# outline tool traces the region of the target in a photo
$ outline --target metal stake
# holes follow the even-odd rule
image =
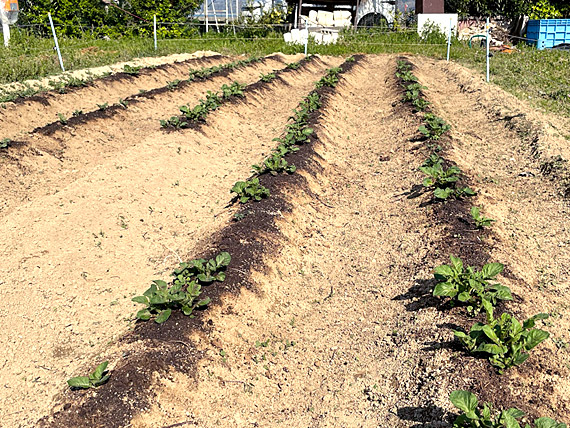
[[[55,43],[55,47],[57,52],[60,65],[63,72],[65,72],[65,70],[60,50],[56,33],[52,18],[51,13],[48,12],[48,16],[50,23]]]

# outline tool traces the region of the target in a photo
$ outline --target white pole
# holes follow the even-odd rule
[[[157,49],[157,22],[156,15],[154,15],[153,27],[154,35],[154,46],[155,52]]]
[[[65,72],[65,70],[60,50],[56,33],[55,29],[51,15],[52,14],[48,12],[48,16],[50,23],[55,43],[55,47],[57,52],[60,65],[63,72]]]
[[[236,0],[236,19],[239,19],[239,0]]]
[[[489,18],[487,18],[486,23],[486,75],[486,81],[489,82],[490,64],[490,31],[489,33],[490,25]]]
[[[307,36],[305,42],[304,53],[306,58],[308,51],[308,41],[309,37],[308,28],[308,23],[306,19],[304,19],[305,27],[305,28],[307,32]]]
[[[209,30],[208,15],[208,0],[204,0],[205,19],[205,28],[206,34]]]
[[[10,30],[8,22],[4,22],[3,20],[2,24],[2,28],[4,41],[4,46],[7,47],[9,46],[10,36]]]
[[[234,13],[232,9],[232,5],[231,0],[229,3],[230,13],[233,19],[232,18],[232,23],[233,33],[235,37],[236,35],[235,22],[235,18]]]
[[[450,17],[449,28],[448,40],[447,49],[447,60],[449,63],[450,57],[450,51],[452,32],[452,20]]]
[[[229,17],[228,4],[228,0],[226,0],[225,3],[225,12],[226,28],[229,21]]]
[[[215,4],[214,0],[212,0],[212,8],[214,16],[214,19],[216,27],[217,32],[219,33],[219,28],[217,16],[217,12],[215,8]]]

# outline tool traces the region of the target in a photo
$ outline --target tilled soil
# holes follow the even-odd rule
[[[92,130],[57,131],[71,142],[68,156],[61,157],[79,174],[66,182],[64,170],[46,166],[46,187],[64,181],[55,194],[30,193],[30,202],[15,201],[2,220],[3,258],[1,292],[4,299],[3,375],[2,416],[7,426],[32,426],[55,404],[42,426],[171,427],[179,426],[396,427],[450,427],[454,412],[447,396],[455,389],[467,389],[502,408],[519,407],[531,417],[547,416],[570,422],[568,286],[570,232],[563,189],[564,161],[558,175],[544,175],[544,160],[561,153],[566,129],[558,120],[531,111],[522,123],[510,117],[530,108],[498,89],[483,84],[459,66],[421,58],[410,59],[434,112],[452,124],[452,133],[440,142],[442,156],[462,169],[478,196],[469,200],[435,205],[419,185],[423,177],[417,168],[435,147],[417,137],[422,117],[401,102],[402,91],[395,77],[396,56],[365,56],[344,73],[334,91],[324,91],[324,105],[311,121],[317,137],[290,158],[299,170],[291,176],[264,177],[272,196],[250,208],[240,208],[244,218],[236,223],[228,189],[276,144],[270,140],[280,135],[293,107],[308,93],[327,67],[340,65],[341,59],[320,58],[238,102],[223,106],[199,129],[171,133],[153,132],[150,117],[142,134],[116,134],[112,126],[101,158],[91,151],[80,157],[80,144]],[[453,339],[452,328],[468,328],[472,322],[460,308],[451,309],[431,296],[434,266],[447,262],[450,252],[479,267],[485,261],[499,261],[507,266],[500,282],[511,287],[516,300],[499,307],[521,318],[545,311],[552,316],[542,327],[552,334],[523,365],[499,375],[486,360],[470,357]],[[144,290],[152,278],[165,277],[178,260],[235,249],[226,282],[210,293],[214,298],[210,307],[191,320],[177,315],[162,326],[146,322],[128,333],[136,306],[129,299]],[[65,390],[65,379],[87,371],[104,359],[111,361],[112,379],[97,391],[80,392]],[[475,231],[468,213],[472,205],[480,206],[483,214],[496,220],[489,231]],[[149,99],[140,105],[148,118],[155,105]],[[16,181],[13,185],[23,200],[27,189]],[[6,160],[7,164],[26,161],[24,153]],[[220,87],[221,79],[213,87],[197,82],[202,92]],[[543,131],[554,123],[558,133]],[[41,174],[36,170],[32,175],[41,183]]]
[[[142,130],[126,125],[137,132],[121,132],[122,122],[113,117],[100,120],[99,129],[109,137],[97,147],[78,129],[63,129],[57,133],[68,141],[62,147],[61,160],[45,151],[34,157],[35,143],[9,150],[2,163],[5,183],[19,198],[9,210],[3,214],[0,226],[2,239],[2,328],[8,333],[1,338],[4,393],[0,398],[6,426],[30,426],[50,408],[53,396],[68,378],[93,361],[131,326],[136,305],[129,300],[165,271],[169,272],[203,234],[215,230],[222,220],[220,214],[231,197],[229,190],[235,181],[248,175],[251,164],[260,160],[273,145],[270,138],[286,121],[299,99],[306,95],[328,67],[338,65],[341,59],[324,59],[309,64],[249,93],[244,100],[227,104],[208,117],[208,128],[167,133],[161,130],[158,120],[171,113],[163,110],[147,111],[147,122],[139,121]],[[215,90],[235,77],[251,83],[258,80],[260,71],[266,72],[278,65],[282,68],[295,58],[284,58],[266,65],[237,70],[221,80],[197,82],[194,90],[183,97],[188,102],[195,102],[209,90]],[[21,172],[32,181],[10,175],[11,168],[21,168],[22,164],[34,164],[38,169]],[[39,141],[46,141],[44,136],[36,135]]]
[[[98,105],[118,103],[120,99],[124,99],[141,91],[146,91],[165,86],[168,82],[187,79],[190,69],[198,69],[228,62],[235,58],[198,52],[195,58],[172,63],[166,63],[155,68],[141,68],[138,75],[133,75],[122,72],[112,74],[107,77],[96,79],[84,86],[66,88],[64,94],[54,90],[26,98],[20,98],[12,102],[3,103],[3,113],[0,117],[0,127],[4,130],[3,137],[18,140],[25,139],[28,132],[58,120],[60,115],[69,120],[76,111],[86,113],[98,110]]]

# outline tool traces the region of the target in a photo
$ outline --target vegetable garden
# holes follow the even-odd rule
[[[258,58],[208,56],[153,69],[130,67],[120,74],[64,84],[50,92],[17,96],[6,103],[0,151],[3,203],[0,209],[4,260],[0,285],[5,304],[2,418],[10,426],[135,426],[297,426],[563,428],[570,422],[570,347],[567,204],[566,127],[473,78],[464,68],[419,57],[356,55],[347,58],[275,55]],[[556,133],[544,131],[548,122],[557,124]]]

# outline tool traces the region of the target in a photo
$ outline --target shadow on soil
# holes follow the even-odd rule
[[[401,420],[415,422],[419,422],[410,428],[442,428],[451,426],[456,415],[447,415],[445,410],[437,406],[431,404],[423,407],[402,407],[397,410],[397,415]]]
[[[406,310],[412,312],[430,307],[434,307],[438,310],[443,310],[444,306],[441,299],[439,299],[433,296],[432,291],[437,282],[435,279],[417,279],[413,286],[409,288],[407,292],[394,297],[392,300],[396,301],[409,300],[410,302],[405,304]]]

